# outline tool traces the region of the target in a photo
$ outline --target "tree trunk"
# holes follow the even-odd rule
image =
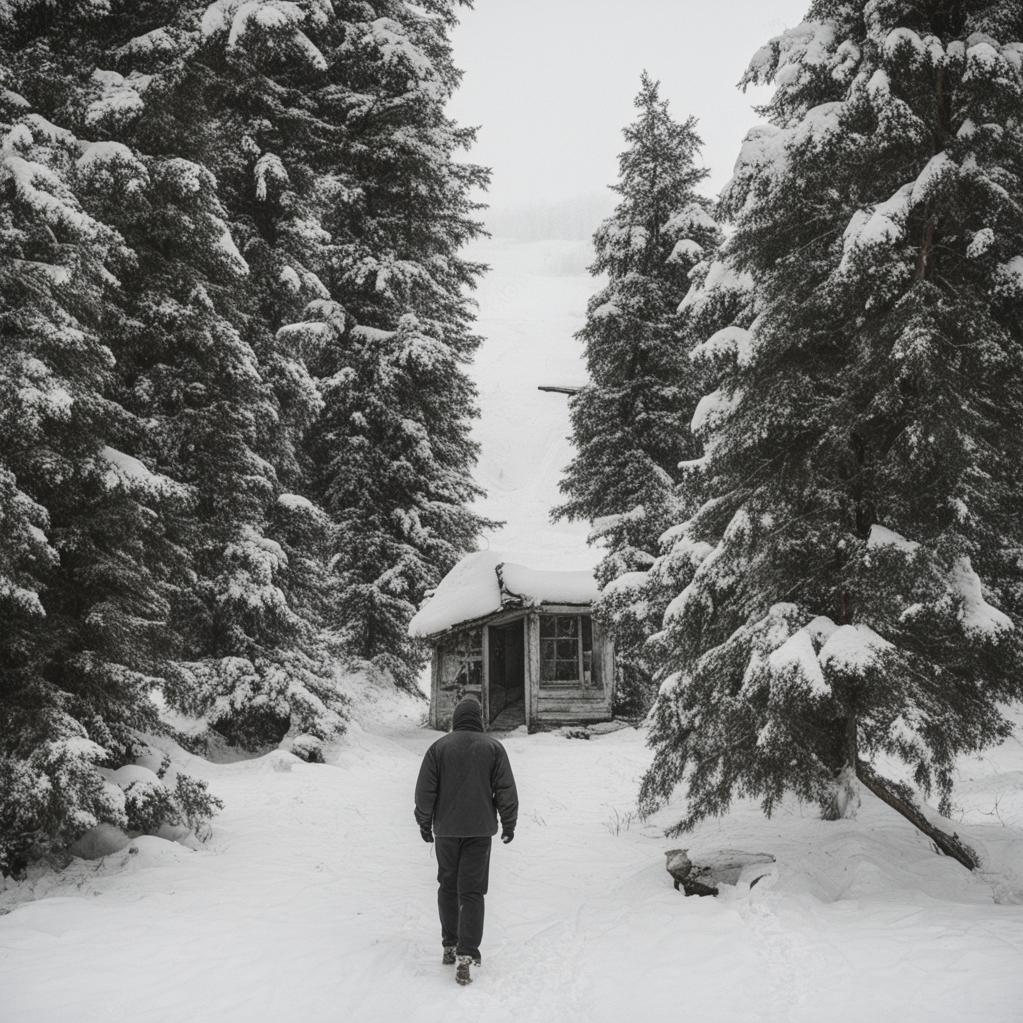
[[[918,254],[915,276],[915,280],[922,280],[928,277],[931,267],[933,251],[936,243],[936,224],[929,215],[925,225],[923,236]]]
[[[862,761],[858,761],[856,774],[861,783],[876,796],[901,815],[928,837],[943,854],[953,857],[969,870],[975,870],[980,864],[979,857],[973,849],[961,841],[956,833],[950,835],[931,824],[913,804],[899,794],[895,785],[880,776],[868,765]]]
[[[844,720],[839,722],[840,736],[843,747],[843,766],[835,777],[829,802],[822,804],[822,817],[826,820],[836,820],[856,817],[860,805],[860,799],[856,783],[857,773],[854,766],[858,761],[858,746],[857,719],[854,712],[850,712]]]

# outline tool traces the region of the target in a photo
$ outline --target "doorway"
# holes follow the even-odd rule
[[[489,627],[489,656],[488,671],[489,693],[489,727],[493,730],[509,730],[525,724],[525,618],[504,625]]]

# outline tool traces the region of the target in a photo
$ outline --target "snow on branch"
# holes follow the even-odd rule
[[[838,627],[828,636],[819,653],[818,658],[822,667],[846,674],[861,675],[878,664],[880,656],[896,648],[869,626],[863,623],[843,625]]]
[[[85,112],[85,123],[93,127],[100,125],[120,127],[137,119],[144,111],[143,93],[152,80],[150,76],[133,73],[127,79],[117,72],[97,68],[92,75],[93,85],[99,96],[89,104]]]
[[[1012,620],[1003,612],[986,601],[980,577],[973,568],[969,557],[963,555],[955,563],[949,575],[948,581],[950,593],[959,604],[958,616],[967,634],[993,636],[1013,629]]]
[[[277,155],[269,152],[264,154],[255,162],[254,173],[256,198],[261,201],[265,201],[268,196],[269,187],[271,183],[283,187],[289,184],[289,176],[283,163]]]
[[[691,424],[692,433],[698,436],[711,433],[718,429],[729,417],[738,405],[740,398],[739,394],[730,394],[726,389],[718,389],[701,397],[694,412]]]
[[[230,51],[246,45],[249,33],[259,33],[265,38],[286,42],[303,54],[309,64],[317,70],[327,70],[327,62],[321,51],[298,26],[307,20],[307,13],[300,4],[286,0],[218,0],[207,8],[201,20],[201,32],[206,39],[227,32],[226,48]],[[329,14],[322,4],[314,4],[311,10],[313,23],[322,24]]]
[[[696,364],[705,363],[713,363],[729,355],[734,355],[739,366],[744,366],[748,364],[752,356],[753,347],[751,331],[736,325],[729,325],[715,332],[711,337],[695,346],[689,354],[690,360]]]
[[[914,541],[910,541],[900,534],[888,528],[877,524],[871,526],[867,541],[867,549],[882,547],[895,548],[909,555],[916,553],[920,548],[920,544]]]
[[[99,453],[99,457],[106,465],[103,477],[106,484],[110,489],[121,488],[130,491],[163,498],[186,499],[191,495],[191,488],[164,475],[151,472],[139,459],[106,445]]]

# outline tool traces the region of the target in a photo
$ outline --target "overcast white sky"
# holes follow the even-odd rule
[[[465,12],[454,38],[456,64],[466,72],[462,85],[449,110],[459,122],[482,126],[473,159],[494,169],[489,201],[496,212],[523,207],[586,200],[604,194],[609,207],[614,199],[605,187],[616,179],[622,127],[635,117],[632,104],[643,68],[658,80],[676,118],[695,114],[705,145],[702,158],[711,171],[707,192],[713,195],[728,181],[744,132],[758,120],[750,103],[765,98],[744,95],[735,87],[753,53],[777,32],[802,20],[809,0],[476,0],[476,8]]]

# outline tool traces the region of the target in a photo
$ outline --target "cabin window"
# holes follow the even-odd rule
[[[446,639],[440,647],[441,659],[441,673],[440,684],[443,689],[456,690],[460,696],[467,692],[482,693],[482,629],[477,628],[460,632]]]
[[[542,684],[555,685],[576,685],[589,686],[592,681],[592,623],[589,615],[541,615],[540,620],[540,659],[541,665],[540,680]]]

